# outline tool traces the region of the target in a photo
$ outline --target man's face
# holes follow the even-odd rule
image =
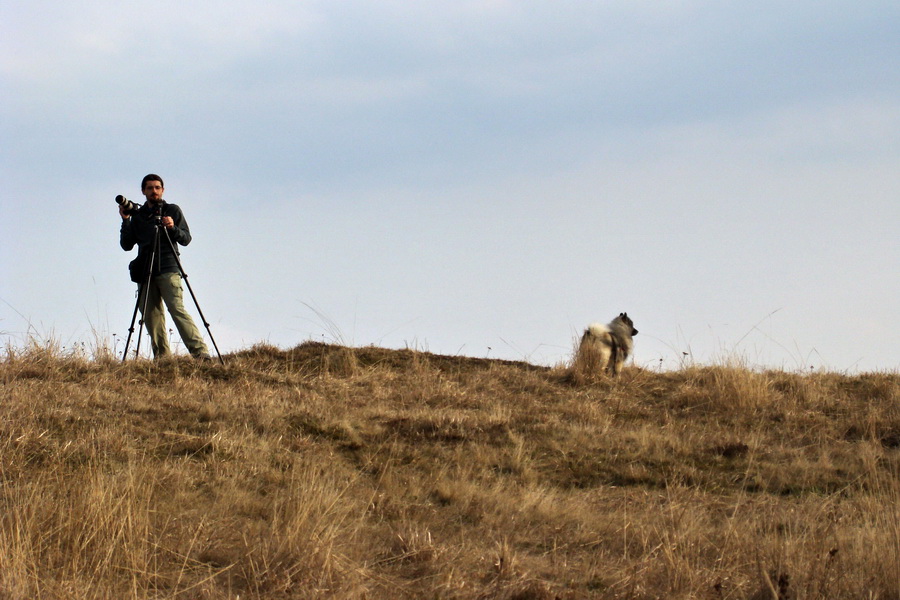
[[[150,180],[146,182],[146,183],[142,191],[143,195],[146,197],[148,201],[157,202],[162,201],[164,190],[162,183],[160,181]]]

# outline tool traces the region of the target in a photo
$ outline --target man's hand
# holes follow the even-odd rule
[[[173,218],[168,216],[164,216],[161,220],[162,225],[168,229],[170,229],[174,228],[174,223]]]
[[[131,217],[124,210],[124,209],[120,204],[118,208],[119,212],[119,213],[123,220],[127,220]]]

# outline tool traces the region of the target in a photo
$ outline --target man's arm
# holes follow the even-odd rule
[[[180,208],[175,205],[169,205],[170,209],[170,215],[162,218],[162,223],[166,228],[172,241],[186,247],[191,242],[192,238],[188,224]]]
[[[124,251],[128,251],[132,250],[137,241],[132,228],[131,219],[130,215],[126,214],[121,206],[119,206],[119,213],[123,220],[120,230],[120,245]]]

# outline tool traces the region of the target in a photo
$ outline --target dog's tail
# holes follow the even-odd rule
[[[603,338],[607,336],[611,333],[611,329],[608,325],[600,323],[591,323],[585,331],[582,339],[586,338],[591,336],[599,338]]]
[[[605,348],[609,348],[612,337],[610,328],[606,324],[592,323],[585,330],[581,338],[574,364],[576,370],[585,375],[594,374],[604,367],[608,359]]]

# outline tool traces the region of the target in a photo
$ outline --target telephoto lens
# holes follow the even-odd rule
[[[142,206],[128,200],[122,195],[117,195],[115,199],[116,203],[120,205],[125,213],[130,214],[137,212]]]

